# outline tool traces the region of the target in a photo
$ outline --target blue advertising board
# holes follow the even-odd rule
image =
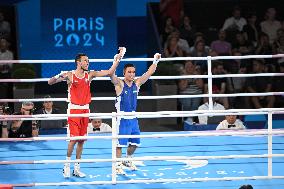
[[[64,0],[42,0],[40,4],[41,32],[41,59],[74,59],[77,53],[86,53],[91,58],[112,58],[117,51],[117,37],[116,6],[116,0],[93,1],[85,0],[76,1]],[[42,64],[42,77],[49,77],[54,75],[63,70],[70,70],[75,69],[75,64],[62,63],[60,64]],[[90,69],[96,69],[94,70],[108,69],[112,63],[90,63]]]

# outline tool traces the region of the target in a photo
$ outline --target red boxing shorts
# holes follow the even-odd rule
[[[87,130],[89,121],[89,117],[68,117],[68,125],[70,136],[70,137],[79,136],[86,136],[87,134]],[[79,114],[88,113],[91,111],[88,109],[70,109],[69,112],[71,114]]]

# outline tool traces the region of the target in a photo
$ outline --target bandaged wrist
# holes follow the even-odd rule
[[[126,48],[124,46],[122,49],[122,56],[124,56],[126,52]]]
[[[114,61],[119,60],[121,60],[117,57],[120,55],[116,54],[114,57]]]
[[[64,78],[63,73],[65,72],[62,72],[57,75],[53,77],[56,79],[63,78]]]
[[[157,64],[156,65],[159,63],[159,59],[154,59],[153,64]]]

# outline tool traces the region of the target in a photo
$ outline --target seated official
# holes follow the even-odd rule
[[[91,123],[88,124],[88,133],[96,133],[100,132],[103,133],[108,132],[112,132],[112,128],[107,124],[106,123],[102,123],[102,119],[92,119]]]
[[[24,120],[13,120],[10,128],[5,127],[7,128],[2,127],[2,134],[3,138],[8,136],[10,138],[20,138],[37,137],[38,135],[38,130],[37,123],[36,121],[28,120],[22,121]],[[32,115],[32,112],[34,108],[34,104],[31,102],[23,102],[22,105],[20,112],[14,113],[14,115]]]
[[[225,107],[221,104],[220,104],[216,101],[218,100],[217,98],[213,98],[213,110],[225,110]],[[206,115],[202,116],[204,115],[200,116],[198,116],[199,124],[204,124],[204,125],[208,124],[208,116]],[[209,110],[209,107],[208,98],[205,98],[205,100],[206,102],[200,106],[199,105],[198,110]]]
[[[237,116],[235,115],[227,115],[226,117],[225,115],[225,120],[224,120],[217,126],[216,130],[237,130],[246,129],[246,128],[243,124],[241,120],[237,119]]]
[[[59,110],[58,109],[53,107],[53,103],[54,102],[50,101],[51,96],[50,95],[47,95],[43,97],[47,100],[43,102],[42,107],[42,108],[36,111],[36,114],[59,114]]]
[[[41,108],[36,111],[35,114],[59,114],[59,110],[58,109],[53,107],[53,103],[54,102],[50,101],[51,96],[49,95],[47,95],[43,97],[46,99],[43,103]],[[43,121],[39,121],[38,124],[40,129],[58,129],[63,127],[63,121],[61,120],[41,120]]]

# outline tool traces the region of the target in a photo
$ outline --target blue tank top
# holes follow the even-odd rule
[[[136,111],[137,104],[137,100],[138,90],[137,85],[133,82],[131,87],[130,87],[123,81],[124,82],[124,86],[122,92],[118,97],[117,95],[116,102],[116,108],[118,112],[120,111],[129,112]]]

